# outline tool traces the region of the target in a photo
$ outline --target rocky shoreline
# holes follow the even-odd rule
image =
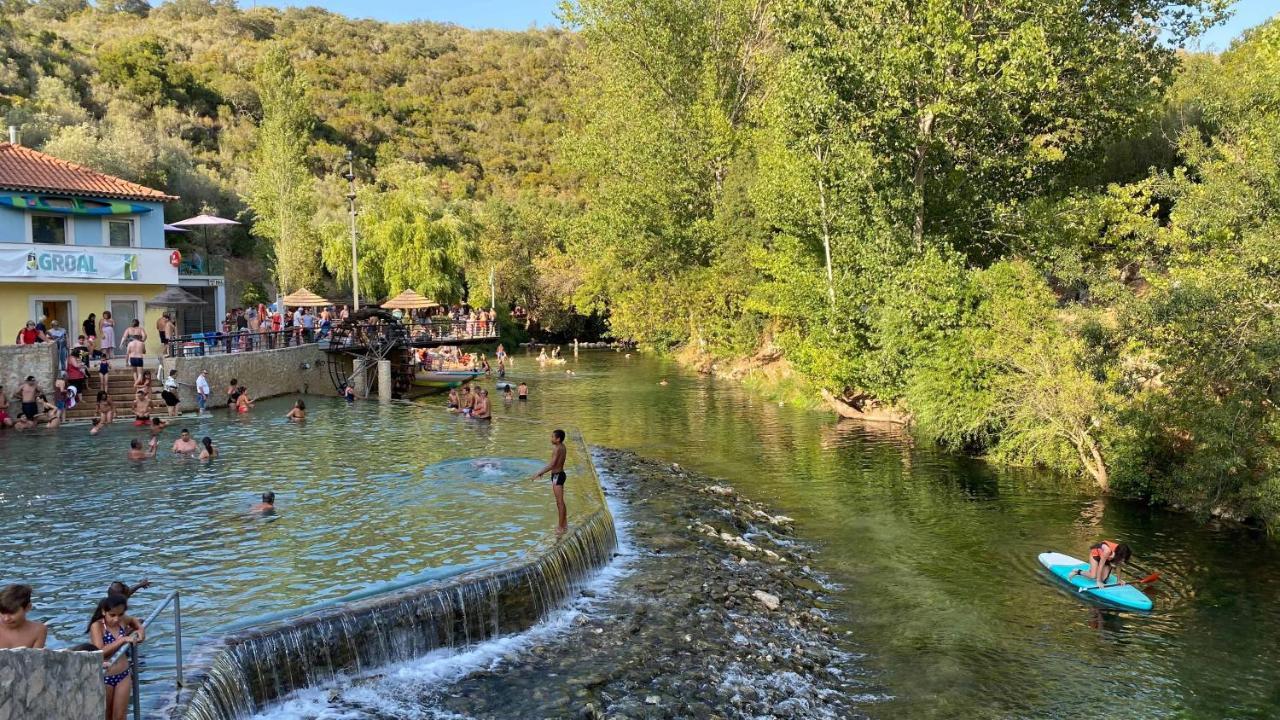
[[[825,611],[823,579],[808,567],[810,550],[795,538],[790,519],[773,514],[712,479],[625,452],[598,449],[595,459],[619,518],[622,572],[606,591],[586,590],[587,610],[573,616],[566,629],[540,637],[456,679],[429,687],[400,686],[396,715],[378,711],[342,690],[331,693],[328,708],[371,718],[403,717],[409,706],[426,717],[503,718],[849,718],[862,716],[855,703],[873,701],[874,691],[858,666],[856,653],[832,628]]]

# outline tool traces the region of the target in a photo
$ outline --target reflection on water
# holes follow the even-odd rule
[[[530,403],[496,412],[581,426],[591,443],[627,448],[726,478],[745,493],[798,519],[801,535],[820,544],[823,568],[838,585],[841,616],[892,700],[866,709],[871,715],[886,718],[1271,718],[1280,716],[1280,648],[1280,558],[1275,541],[1257,533],[1125,502],[1099,499],[1071,480],[949,456],[893,427],[840,422],[828,415],[782,407],[752,395],[736,383],[684,373],[666,361],[609,352],[568,358],[575,377],[519,357],[511,378],[531,383]],[[1123,614],[1094,608],[1046,578],[1035,557],[1048,549],[1080,555],[1090,543],[1112,536],[1133,544],[1137,576],[1158,570],[1163,578],[1150,589],[1157,606],[1151,614]]]
[[[21,581],[35,586],[33,618],[49,622],[53,647],[80,643],[93,606],[116,578],[130,583],[149,577],[154,587],[135,596],[130,612],[140,615],[171,589],[181,589],[187,648],[203,635],[494,563],[522,558],[554,541],[555,515],[548,484],[528,481],[550,453],[549,429],[527,423],[485,425],[414,404],[345,403],[317,398],[309,401],[308,422],[297,425],[282,420],[291,400],[265,401],[249,415],[182,419],[196,437],[212,435],[221,456],[208,464],[167,453],[179,428],[166,430],[158,460],[132,464],[124,458],[130,439],[147,435],[121,423],[95,438],[74,425],[58,433],[0,434],[0,459],[20,472],[7,473],[0,498],[0,520],[8,537],[0,556],[4,583]],[[166,668],[172,662],[170,620],[165,616],[147,643],[145,657],[152,668]],[[569,484],[568,503],[575,515],[596,501],[583,483]],[[275,491],[277,514],[267,518],[247,512],[265,490]],[[580,468],[585,459],[571,448],[570,460]],[[162,673],[148,672],[147,680],[166,679]]]

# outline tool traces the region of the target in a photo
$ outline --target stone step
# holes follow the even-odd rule
[[[67,411],[67,420],[90,419],[96,415],[96,401],[86,403],[78,403],[76,407]],[[131,403],[123,402],[115,402],[115,407],[117,418],[132,417]],[[162,401],[154,400],[151,404],[151,414],[163,416],[167,413],[167,407]]]

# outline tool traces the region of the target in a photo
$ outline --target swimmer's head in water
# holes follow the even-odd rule
[[[202,438],[201,442],[204,448],[210,452],[214,451],[211,438],[207,436]]]
[[[183,428],[180,433],[181,438],[184,440],[190,439],[190,432],[188,428]]]
[[[158,417],[152,419],[152,425],[158,427],[163,425],[163,424],[162,420]]]
[[[275,497],[274,492],[270,491],[262,493],[262,503],[270,505],[274,505]]]
[[[130,448],[136,450],[140,450],[141,446],[140,442],[136,439],[132,439],[130,442]]]
[[[295,404],[295,407],[300,410],[305,410],[306,406],[304,400],[298,399]]]

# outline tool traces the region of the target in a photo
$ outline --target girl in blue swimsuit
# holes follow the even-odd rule
[[[103,651],[104,658],[109,657],[123,646],[142,642],[145,638],[145,631],[137,620],[126,616],[127,600],[125,596],[112,594],[101,600],[98,604],[87,628],[92,644]],[[132,681],[127,657],[122,656],[105,672],[104,681],[106,688],[107,714],[108,720],[125,720],[132,686]]]

